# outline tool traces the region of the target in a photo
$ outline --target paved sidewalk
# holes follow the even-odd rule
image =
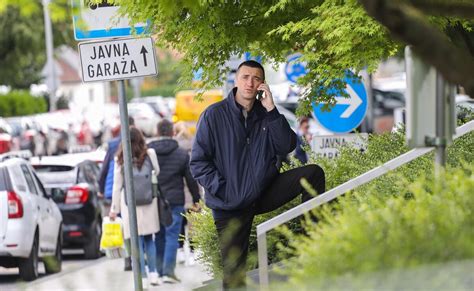
[[[113,259],[101,258],[90,265],[78,269],[66,271],[55,275],[50,275],[28,284],[18,283],[13,290],[69,290],[128,290],[134,290],[133,272],[129,271],[127,272],[123,271],[123,259]],[[202,286],[202,282],[206,281],[213,278],[204,271],[203,267],[196,263],[194,266],[185,266],[182,264],[177,264],[176,273],[182,282],[178,284],[165,284],[158,286],[151,286],[146,290],[187,291]]]

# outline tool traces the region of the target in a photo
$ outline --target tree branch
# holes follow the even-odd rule
[[[462,85],[470,96],[474,96],[474,59],[468,52],[453,45],[446,36],[427,22],[422,14],[415,8],[400,1],[392,0],[359,0],[369,15],[370,15],[387,28],[393,37],[400,40],[405,43],[413,46],[414,52],[426,63],[432,65],[443,75],[445,79],[454,84]]]
[[[409,0],[410,3],[415,7],[429,15],[433,15],[452,16],[470,19],[474,18],[474,2],[469,3],[462,1],[454,1],[450,0],[446,1],[438,1],[416,0]]]

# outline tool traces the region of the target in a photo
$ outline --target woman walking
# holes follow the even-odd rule
[[[140,205],[136,206],[137,221],[139,240],[140,264],[143,286],[145,289],[148,285],[148,277],[151,285],[158,285],[158,277],[156,265],[156,248],[153,239],[153,235],[159,231],[159,219],[158,214],[157,199],[153,198],[150,204]],[[128,209],[125,196],[123,171],[124,160],[122,144],[120,145],[115,160],[114,181],[111,208],[109,215],[112,220],[120,213],[123,219],[124,233],[124,238],[129,240],[130,236]],[[155,151],[147,149],[143,135],[137,128],[131,127],[130,133],[133,168],[138,170],[145,169],[153,169],[158,176],[159,170],[158,162]],[[149,276],[147,276],[145,265],[145,253],[149,272]],[[135,197],[139,197],[141,193],[137,193],[137,189],[140,189],[137,184],[135,187]]]

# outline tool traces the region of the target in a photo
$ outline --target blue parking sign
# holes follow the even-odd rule
[[[346,133],[351,131],[358,127],[363,120],[367,111],[368,104],[367,99],[367,93],[364,84],[359,81],[349,77],[344,78],[346,85],[345,91],[349,96],[349,98],[338,96],[335,97],[337,102],[329,111],[323,111],[322,108],[325,104],[317,104],[313,103],[314,114],[321,125],[328,130],[337,133]]]
[[[288,56],[286,65],[285,66],[285,74],[288,80],[293,83],[296,83],[298,78],[303,76],[307,74],[306,63],[304,62],[300,62],[298,59],[303,55],[299,53],[297,53],[292,55]]]

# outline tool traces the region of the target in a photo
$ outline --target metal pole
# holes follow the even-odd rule
[[[47,59],[47,72],[46,81],[48,88],[49,94],[50,108],[50,112],[56,110],[56,97],[57,85],[56,80],[57,80],[56,76],[56,72],[54,64],[53,47],[53,37],[51,20],[49,14],[49,10],[48,6],[51,0],[42,0],[43,8],[44,19],[45,35],[46,51]]]
[[[267,242],[266,236],[266,232],[257,235],[258,257],[259,274],[259,278],[260,290],[265,291],[263,290],[268,290],[269,281],[268,266]]]
[[[135,290],[142,291],[143,289],[141,278],[142,274],[141,274],[139,258],[139,248],[137,224],[136,209],[132,179],[132,165],[131,146],[129,126],[127,105],[125,88],[125,84],[124,80],[119,80],[119,104],[121,124],[121,137],[123,149],[124,165],[125,190],[128,208],[131,244],[131,255],[134,278],[134,282]]]
[[[445,167],[446,163],[446,138],[445,127],[446,121],[445,106],[447,106],[446,98],[447,99],[445,87],[445,82],[441,75],[438,71],[436,78],[436,140],[435,163],[435,171],[437,175],[439,174],[441,169]]]

